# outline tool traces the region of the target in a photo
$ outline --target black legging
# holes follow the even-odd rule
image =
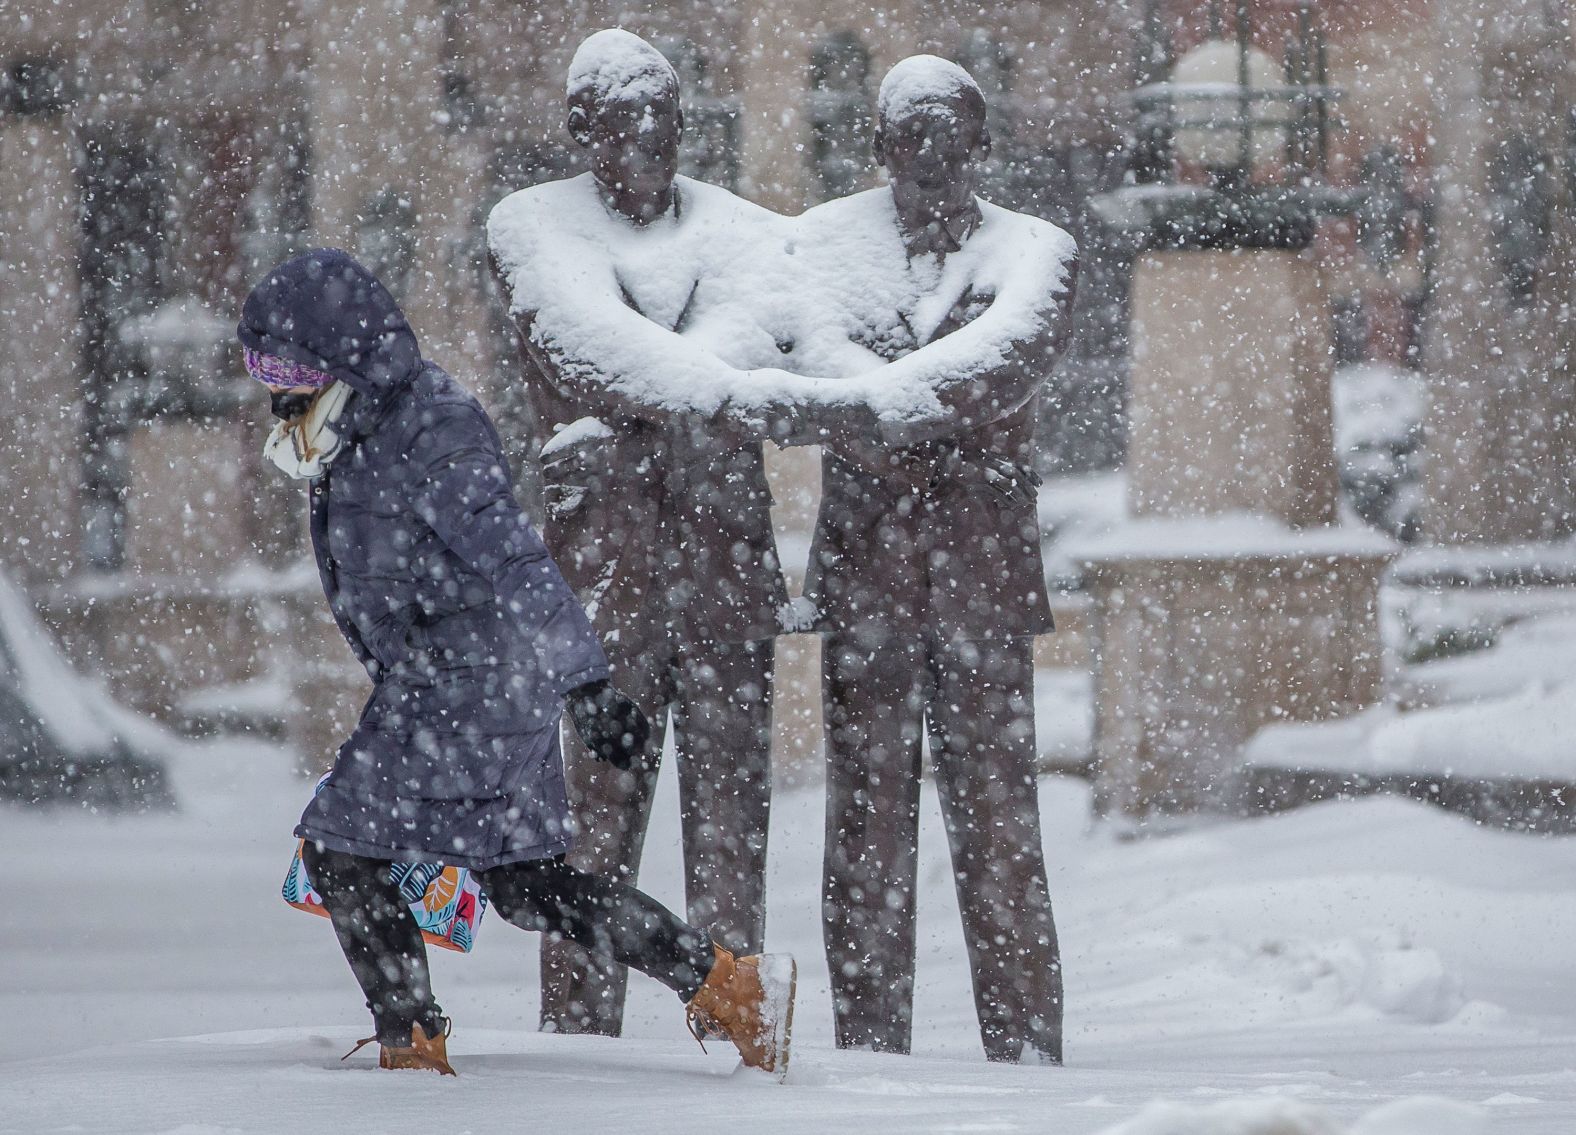
[[[630,886],[572,868],[559,858],[511,864],[478,873],[477,877],[491,904],[504,919],[524,929],[561,935],[589,951],[637,969],[664,983],[688,1003],[704,982],[715,960],[710,936],[685,924],[655,900]],[[381,1044],[409,1045],[414,1023],[433,1036],[444,1027],[442,1013],[432,994],[425,944],[400,890],[388,877],[390,862],[327,850],[307,841],[304,859],[311,880],[329,912],[339,943],[365,995]]]

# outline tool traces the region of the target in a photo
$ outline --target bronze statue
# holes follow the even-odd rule
[[[1061,1062],[1062,979],[1041,844],[1035,769],[1032,639],[1051,630],[1035,506],[1034,440],[1037,394],[1066,338],[1076,262],[1072,240],[1053,226],[976,200],[977,168],[990,149],[983,96],[965,71],[936,57],[918,56],[894,66],[881,88],[875,149],[891,185],[821,206],[799,219],[798,244],[840,280],[831,301],[848,314],[850,339],[883,360],[894,379],[904,367],[925,371],[953,412],[951,421],[908,432],[929,439],[903,447],[839,437],[823,450],[823,493],[806,584],[822,633],[828,793],[824,879],[824,928],[839,1046],[907,1052],[911,1038],[916,866],[922,737],[928,734],[961,907],[982,1041],[991,1060]],[[1015,322],[1024,329],[1005,351],[996,348]]]
[[[1034,804],[1031,635],[1050,629],[1033,503],[1032,428],[1035,395],[1065,341],[1075,262],[1071,239],[1054,227],[976,201],[974,166],[988,148],[982,96],[963,70],[927,56],[905,61],[883,83],[877,148],[893,186],[841,199],[791,221],[674,173],[682,124],[676,76],[653,48],[626,32],[599,32],[583,43],[569,74],[570,131],[589,155],[591,173],[512,194],[489,217],[489,242],[522,339],[526,384],[540,421],[549,546],[592,612],[619,682],[660,725],[673,716],[680,777],[688,915],[733,949],[758,949],[763,919],[773,645],[787,601],[772,536],[760,441],[826,442],[824,495],[807,585],[825,647],[829,769],[825,925],[840,1044],[908,1050],[913,959],[913,883],[921,728],[928,720],[958,876],[983,1037],[992,1059],[1060,1058],[1060,977]],[[642,765],[621,776],[571,748],[565,761],[582,833],[571,861],[594,872],[637,873],[660,749],[661,727]],[[618,1033],[625,978],[559,943],[544,949],[544,1028]]]
[[[787,595],[777,557],[758,433],[708,407],[654,396],[648,383],[617,383],[621,357],[690,377],[703,370],[717,390],[743,384],[747,376],[683,337],[711,300],[706,278],[707,243],[720,232],[757,225],[772,215],[720,189],[675,176],[683,122],[676,75],[660,53],[629,33],[607,30],[587,39],[570,70],[568,129],[589,158],[590,174],[514,193],[489,218],[489,239],[524,344],[524,382],[540,423],[548,545],[593,615],[618,683],[656,725],[644,759],[626,773],[598,764],[569,737],[564,762],[580,834],[569,861],[580,868],[631,879],[637,874],[667,723],[672,719],[681,796],[687,917],[733,951],[758,952],[764,931],[764,877],[770,794],[770,724],[774,645]],[[543,1028],[616,1035],[621,1031],[626,970],[601,963],[569,942],[543,941]]]

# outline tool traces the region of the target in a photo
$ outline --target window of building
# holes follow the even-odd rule
[[[150,314],[160,301],[159,268],[169,213],[166,185],[168,173],[149,134],[117,124],[86,129],[81,136],[80,189],[83,209],[79,264],[84,330],[84,463],[82,496],[84,560],[92,567],[105,570],[122,567],[125,553],[126,435],[141,409],[140,387],[146,376],[138,358],[118,331],[130,321]]]
[[[690,177],[732,190],[737,190],[741,169],[740,107],[738,98],[719,89],[711,58],[703,48],[688,37],[657,37],[654,43],[674,67],[679,79],[685,124],[680,156],[680,172]]]
[[[873,113],[870,86],[871,56],[860,37],[851,31],[837,31],[811,52],[808,106],[811,141],[809,156],[820,200],[832,200],[860,189],[872,172],[871,138],[873,130]]]

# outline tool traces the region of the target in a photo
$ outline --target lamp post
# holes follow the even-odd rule
[[[1136,182],[1096,200],[1097,215],[1134,242],[1136,257],[1132,283],[1126,524],[1100,540],[1075,548],[1096,613],[1096,807],[1102,814],[1135,822],[1160,813],[1243,808],[1243,746],[1266,723],[1343,717],[1377,699],[1381,679],[1377,583],[1392,550],[1382,537],[1339,529],[1331,422],[1329,304],[1312,244],[1321,216],[1350,211],[1356,198],[1324,182],[1329,108],[1338,94],[1324,82],[1323,46],[1308,3],[1298,5],[1296,27],[1280,65],[1256,42],[1251,4],[1236,0],[1231,21],[1213,4],[1208,39],[1175,60],[1163,42],[1138,54],[1154,70],[1132,95],[1139,146]]]

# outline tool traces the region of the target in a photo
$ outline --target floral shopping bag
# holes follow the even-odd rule
[[[476,931],[487,904],[486,897],[470,869],[435,863],[415,863],[395,862],[390,865],[390,878],[399,888],[428,944],[461,952],[469,952],[474,944]],[[313,887],[302,858],[304,843],[302,839],[298,843],[282,889],[284,900],[298,909],[327,917],[321,898]]]

